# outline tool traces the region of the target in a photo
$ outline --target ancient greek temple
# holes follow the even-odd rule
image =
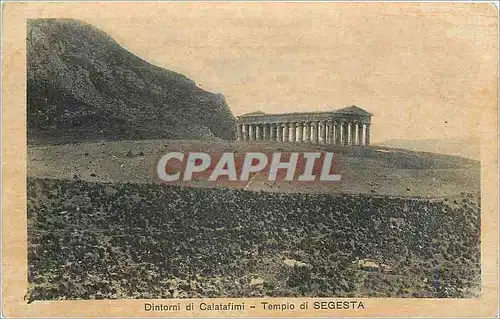
[[[370,145],[370,127],[372,114],[356,106],[352,106],[336,110],[323,112],[309,112],[274,114],[267,114],[263,112],[257,112],[245,114],[237,117],[237,139],[241,141],[267,141],[308,143],[321,144],[327,144],[347,146],[353,145],[366,146]]]

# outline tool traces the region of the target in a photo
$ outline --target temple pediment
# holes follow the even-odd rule
[[[333,110],[338,113],[351,114],[358,115],[369,116],[373,115],[373,114],[357,106],[353,105],[351,106],[336,110]]]

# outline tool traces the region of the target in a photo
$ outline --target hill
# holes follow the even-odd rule
[[[380,146],[395,148],[401,148],[416,151],[421,151],[458,156],[459,156],[476,160],[480,160],[480,139],[468,138],[470,139],[429,139],[421,140],[393,139],[376,144]]]
[[[78,141],[167,138],[172,139],[200,139],[213,138],[230,139],[234,137],[234,127],[235,119],[222,95],[210,93],[196,86],[195,82],[180,74],[150,64],[121,47],[113,38],[93,26],[80,21],[68,19],[35,19],[27,21],[27,113],[28,143],[33,144],[62,144]]]
[[[29,288],[26,300],[74,299],[260,297],[365,297],[468,298],[477,297],[480,291],[480,214],[479,197],[472,195],[459,196],[450,201],[365,195],[291,194],[125,183],[113,184],[28,178],[28,230]]]

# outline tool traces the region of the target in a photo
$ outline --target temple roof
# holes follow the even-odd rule
[[[372,116],[373,114],[357,106],[353,105],[351,106],[345,107],[340,109],[328,111],[306,112],[302,112],[282,113],[285,114],[298,114],[319,113],[334,113],[351,114],[365,116]],[[257,111],[249,113],[243,114],[237,117],[254,116],[275,115],[281,115],[279,114],[270,114],[260,111]]]
[[[353,105],[351,106],[340,109],[334,111],[336,112],[343,113],[345,113],[360,115],[374,115],[371,113],[366,111],[358,106]]]

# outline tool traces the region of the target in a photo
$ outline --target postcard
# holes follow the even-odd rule
[[[482,317],[498,316],[498,2],[35,2],[3,2],[2,49],[2,310],[5,317]]]

